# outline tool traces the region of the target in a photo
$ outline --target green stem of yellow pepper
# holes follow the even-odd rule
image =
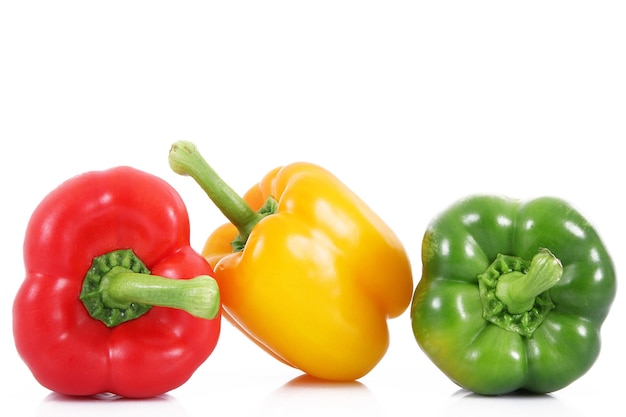
[[[536,297],[556,284],[562,276],[562,266],[560,261],[547,249],[541,249],[532,259],[529,269],[526,273],[515,271],[501,275],[498,280],[496,288],[496,296],[507,306],[507,310],[512,314],[522,313],[531,309],[535,302]]]
[[[276,211],[275,202],[272,198],[257,213],[227,184],[221,178],[212,168],[202,156],[193,143],[185,141],[178,141],[172,145],[169,155],[169,164],[172,170],[178,174],[192,177],[200,186],[223,214],[239,230],[239,236],[233,243],[234,250],[242,250],[253,228],[262,218]]]

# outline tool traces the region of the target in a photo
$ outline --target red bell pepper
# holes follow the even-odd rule
[[[126,397],[143,398],[159,395],[182,385],[211,354],[219,338],[221,317],[219,291],[210,266],[204,258],[190,247],[190,228],[187,210],[181,198],[169,184],[156,176],[128,167],[118,167],[109,170],[85,173],[68,180],[47,195],[33,213],[27,227],[23,249],[26,276],[15,298],[13,309],[13,331],[17,350],[37,380],[50,390],[69,395],[89,395],[111,393]]]

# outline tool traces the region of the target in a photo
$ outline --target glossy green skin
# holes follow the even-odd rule
[[[411,314],[413,331],[418,344],[436,366],[461,387],[479,394],[494,395],[523,390],[539,393],[547,393],[563,388],[581,376],[592,366],[600,351],[600,329],[616,294],[616,281],[613,263],[598,235],[585,218],[564,201],[546,197],[523,202],[496,196],[479,196],[461,200],[433,220],[425,234],[422,249],[423,274],[414,293]],[[531,259],[541,247],[549,249],[563,263],[563,277],[549,292],[555,305],[530,339],[503,329],[483,319],[477,276],[485,270],[499,253]]]

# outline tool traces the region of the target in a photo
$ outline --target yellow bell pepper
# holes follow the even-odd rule
[[[170,152],[170,165],[175,172],[193,177],[230,221],[215,230],[208,238],[203,253],[213,268],[220,288],[224,316],[260,346],[279,360],[317,378],[341,381],[355,380],[367,374],[383,357],[389,345],[387,319],[399,316],[408,308],[412,295],[413,283],[410,263],[404,248],[396,235],[362,200],[327,170],[309,163],[294,163],[271,171],[241,198],[218,177],[190,142],[176,142]]]

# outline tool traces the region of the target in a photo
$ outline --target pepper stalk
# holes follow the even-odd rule
[[[240,196],[219,176],[202,156],[193,143],[186,141],[178,141],[172,145],[169,155],[169,163],[172,170],[178,174],[192,177],[229,221],[237,228],[239,235],[231,244],[235,251],[241,251],[254,227],[265,216],[275,213],[277,209],[277,202],[271,196],[259,211],[254,211],[244,199]]]
[[[557,283],[562,275],[562,266],[560,261],[547,249],[543,248],[534,256],[527,272],[514,271],[501,275],[498,280],[496,287],[496,295],[506,306],[508,311],[512,314],[519,314],[529,310],[533,307],[536,297],[549,289]]]
[[[137,318],[146,313],[154,306],[175,308],[186,311],[193,316],[210,320],[217,316],[220,306],[220,297],[218,285],[214,278],[204,275],[189,279],[174,279],[151,275],[149,270],[131,249],[124,249],[110,252],[95,258],[84,279],[81,293],[79,297],[93,318],[101,321],[109,327],[114,327],[124,322]]]
[[[562,263],[547,248],[541,248],[531,261],[518,257],[498,254],[495,260],[483,273],[478,275],[479,290],[483,308],[483,318],[507,330],[513,331],[529,338],[543,321],[547,314],[554,306],[549,291],[561,278],[563,271]]]

